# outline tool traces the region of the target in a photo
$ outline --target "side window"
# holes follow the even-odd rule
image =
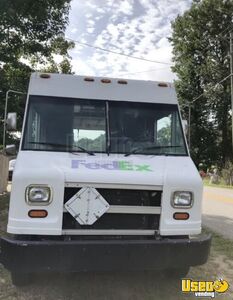
[[[31,109],[29,116],[29,122],[31,125],[28,130],[27,141],[28,142],[35,142],[39,141],[40,135],[40,116],[36,111],[35,109]],[[33,149],[35,146],[36,145],[32,145]]]
[[[155,125],[155,140],[157,144],[157,145],[162,146],[171,145],[172,135],[171,131],[172,127],[171,125],[172,123],[172,119],[171,114],[169,115],[156,120]]]
[[[184,144],[184,142],[182,132],[182,126],[180,126],[180,122],[179,120],[178,113],[174,113],[172,119],[172,133],[173,131],[172,140],[172,145],[183,146]],[[182,148],[177,148],[176,151],[177,152],[183,148],[181,147]]]

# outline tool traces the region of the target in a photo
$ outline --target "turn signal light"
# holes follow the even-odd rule
[[[46,210],[31,210],[28,212],[28,216],[32,218],[43,218],[47,217],[48,213]]]
[[[187,213],[181,212],[177,212],[173,214],[173,218],[177,220],[185,220],[189,219],[189,214]]]

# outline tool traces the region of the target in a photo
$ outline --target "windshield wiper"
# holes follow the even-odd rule
[[[47,145],[56,147],[67,148],[67,145],[61,144],[52,143],[44,142],[29,142],[29,144]],[[68,146],[68,152],[72,153],[76,151],[78,149],[82,150],[84,152],[88,153],[90,155],[94,156],[95,154],[93,152],[86,149],[80,146],[75,146],[75,148],[69,148]]]
[[[140,147],[136,148],[125,154],[124,156],[128,156],[132,154],[137,153],[138,151],[145,150],[156,149],[171,148],[177,148],[182,147],[178,145],[170,146],[172,145],[167,145],[165,146],[156,146]]]

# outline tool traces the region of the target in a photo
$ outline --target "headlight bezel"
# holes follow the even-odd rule
[[[194,201],[194,195],[192,191],[183,190],[177,191],[177,190],[173,192],[171,198],[171,206],[174,208],[188,209],[192,208]],[[184,205],[184,204],[179,205],[175,204],[175,198],[177,193],[182,194],[182,193],[186,193],[190,195],[191,198],[190,203],[189,205]]]
[[[30,185],[26,187],[25,194],[25,199],[27,204],[31,206],[46,206],[50,204],[52,202],[53,198],[52,188],[49,185],[45,184],[30,184]],[[33,188],[38,188],[45,189],[48,191],[49,197],[48,195],[48,200],[44,201],[32,201],[30,198],[30,190]]]

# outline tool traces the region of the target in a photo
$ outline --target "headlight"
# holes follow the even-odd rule
[[[192,206],[193,202],[193,196],[192,192],[184,191],[177,191],[173,193],[172,202],[172,206],[178,208],[190,208]]]
[[[26,202],[27,200],[28,204],[35,205],[46,205],[50,203],[52,201],[51,188],[47,186],[39,185],[31,185],[26,188]]]

